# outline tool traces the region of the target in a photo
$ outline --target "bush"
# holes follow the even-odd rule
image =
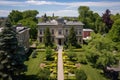
[[[83,55],[79,55],[78,62],[82,63],[83,64],[87,64],[87,62],[88,62],[85,54],[81,54]]]
[[[47,60],[51,61],[55,59],[52,57],[53,53],[52,49],[49,47],[47,47],[45,52],[46,54],[46,60]]]
[[[74,52],[71,50],[68,52],[68,56],[71,62],[72,61],[76,61],[77,60],[76,56],[77,57],[76,53],[72,53]]]
[[[39,80],[48,80],[50,77],[50,70],[48,69],[40,69],[40,72],[38,73],[39,77]]]
[[[87,80],[87,76],[85,72],[82,70],[77,69],[75,72],[75,74],[76,80]]]

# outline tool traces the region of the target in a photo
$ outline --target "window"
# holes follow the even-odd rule
[[[42,36],[42,29],[40,29],[40,33]]]
[[[54,29],[53,28],[51,32],[52,32],[53,35],[54,33]]]
[[[62,30],[59,30],[58,33],[60,36],[62,34]]]

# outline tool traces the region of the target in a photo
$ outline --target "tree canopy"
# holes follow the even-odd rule
[[[23,24],[22,25],[30,28],[30,38],[35,39],[37,38],[37,28],[36,30],[38,21],[36,17],[38,13],[38,11],[34,10],[28,10],[21,12],[17,10],[13,10],[9,15],[8,17],[10,20],[12,24],[13,25],[17,25],[19,23]]]
[[[98,13],[95,13],[91,10],[90,9],[88,6],[81,6],[78,8],[79,16],[79,20],[85,24],[84,28],[89,28],[93,29],[96,33],[101,33],[102,35],[105,31],[104,30],[104,26],[105,26],[103,22],[102,23],[102,18],[100,17]]]

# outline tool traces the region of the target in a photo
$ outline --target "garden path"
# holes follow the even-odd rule
[[[64,76],[63,63],[62,53],[63,47],[62,46],[58,46],[58,71],[57,80],[64,80]]]

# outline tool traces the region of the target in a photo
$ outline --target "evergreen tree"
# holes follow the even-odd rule
[[[18,43],[16,36],[16,34],[15,30],[12,29],[14,28],[12,28],[10,23],[8,19],[5,23],[5,25],[2,30],[2,32],[0,32],[0,76],[1,80],[20,80],[16,78],[20,73],[21,72],[25,69],[22,69],[25,67],[23,63],[23,59],[21,53],[22,51],[19,52],[19,48]]]
[[[51,34],[49,29],[48,26],[45,30],[44,35],[44,43],[46,47],[51,46],[53,45],[51,39]]]
[[[68,38],[68,44],[72,46],[77,46],[77,43],[76,34],[73,26],[72,28],[71,26],[70,31]]]

